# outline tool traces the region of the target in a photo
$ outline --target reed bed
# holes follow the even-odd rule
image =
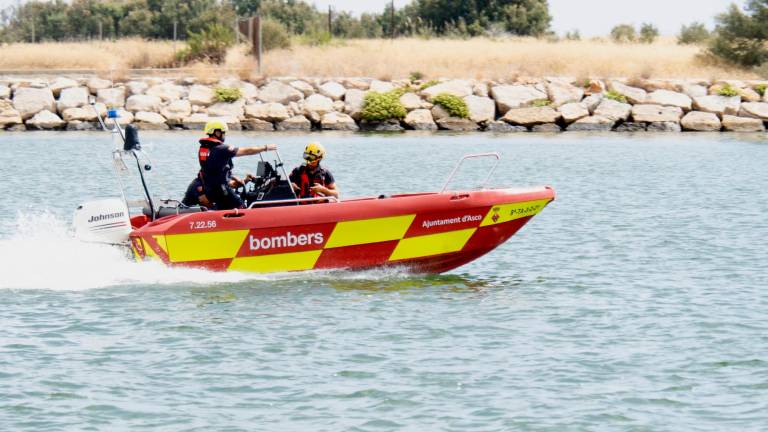
[[[392,40],[338,40],[326,45],[314,46],[294,44],[292,48],[266,52],[262,73],[268,76],[324,77],[361,76],[389,79],[407,78],[416,71],[428,79],[441,78],[511,79],[521,77],[568,76],[574,77],[681,78],[713,79],[726,78],[743,79],[758,78],[749,71],[707,65],[698,59],[699,47],[677,45],[672,38],[662,39],[653,44],[618,44],[603,40],[565,41],[553,42],[531,38],[418,39],[404,38]],[[152,68],[163,69],[173,65],[175,52],[183,48],[183,43],[126,39],[112,42],[106,41],[61,43],[11,44],[0,47],[0,70],[34,70],[42,72],[53,70],[87,69],[99,72]],[[255,63],[243,45],[231,49],[223,66],[195,65],[177,72],[211,77],[234,73],[244,78],[255,76]]]

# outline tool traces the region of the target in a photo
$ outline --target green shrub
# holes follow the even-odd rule
[[[708,52],[715,57],[728,63],[745,67],[758,67],[768,61],[768,36],[764,30],[768,27],[768,13],[762,1],[751,0],[743,12],[736,4],[731,4],[728,11],[716,17],[717,26],[710,41]]]
[[[739,94],[738,90],[733,88],[730,84],[726,83],[724,86],[717,91],[717,94],[721,96],[725,96],[729,97],[738,96]]]
[[[410,73],[410,81],[412,82],[416,81],[421,80],[424,78],[424,74],[422,72],[418,71],[414,71]]]
[[[285,49],[290,47],[291,43],[291,37],[286,27],[281,22],[268,18],[262,21],[262,47],[264,51],[267,51],[275,49]]]
[[[695,22],[687,26],[683,25],[677,39],[679,44],[701,44],[707,42],[710,37],[710,33],[702,23]]]
[[[659,35],[659,31],[653,24],[647,23],[643,23],[640,30],[639,35],[639,41],[643,43],[647,43],[649,44],[654,42]]]
[[[401,119],[405,117],[407,113],[406,109],[400,101],[398,93],[397,89],[386,93],[368,92],[365,96],[363,102],[363,107],[361,113],[361,118],[367,121],[378,122],[394,119]]]
[[[627,103],[627,101],[626,97],[622,94],[614,90],[610,90],[606,92],[605,92],[604,96],[607,100],[608,99],[623,103]]]
[[[220,102],[224,102],[231,103],[239,100],[242,96],[241,92],[239,88],[229,88],[219,87],[215,89],[216,99]]]
[[[635,29],[632,25],[626,24],[622,24],[614,27],[611,31],[610,36],[613,41],[617,43],[623,43],[634,42],[636,39],[636,33]]]
[[[767,84],[759,84],[755,86],[754,89],[761,97],[765,96],[767,86],[765,85]]]
[[[235,40],[234,34],[232,29],[226,26],[219,24],[212,24],[198,33],[190,32],[187,42],[187,48],[180,51],[177,55],[178,60],[185,63],[197,60],[202,60],[217,64],[223,62],[226,54],[227,48],[234,44]]]
[[[575,30],[571,31],[565,32],[564,39],[572,41],[579,41],[581,40],[581,36],[579,30]]]
[[[546,107],[551,105],[551,101],[548,99],[539,99],[532,101],[531,106],[536,107]]]
[[[433,103],[442,106],[452,117],[465,118],[469,118],[469,111],[466,103],[461,97],[446,93],[441,93],[433,98]]]
[[[435,80],[431,80],[427,82],[422,84],[419,88],[420,91],[433,86],[439,84],[439,81]]]

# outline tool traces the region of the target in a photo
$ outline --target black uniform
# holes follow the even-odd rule
[[[243,208],[244,204],[241,198],[229,185],[233,163],[232,159],[237,154],[238,148],[226,145],[221,141],[213,137],[206,137],[200,140],[200,146],[198,157],[201,168],[200,173],[205,194],[211,203],[219,210],[238,208]]]

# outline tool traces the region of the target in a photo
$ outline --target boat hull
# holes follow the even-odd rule
[[[556,196],[550,187],[526,189],[491,189],[476,191],[400,195],[383,198],[362,198],[335,203],[194,213],[169,216],[134,229],[130,236],[134,254],[138,260],[157,259],[168,265],[201,268],[216,271],[234,271],[266,273],[326,269],[344,269],[357,270],[381,267],[398,267],[410,272],[439,273],[461,266],[489,252],[510,238]]]

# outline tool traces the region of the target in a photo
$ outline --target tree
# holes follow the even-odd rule
[[[688,26],[682,25],[677,38],[679,44],[700,44],[706,42],[710,37],[710,33],[702,23],[694,22]]]
[[[640,42],[649,44],[654,42],[659,35],[659,31],[653,24],[649,23],[643,23],[641,26],[639,40]]]
[[[610,34],[611,38],[614,42],[620,43],[624,43],[633,42],[636,40],[636,33],[635,29],[632,25],[626,24],[621,24],[616,26],[612,29]]]
[[[748,67],[758,66],[768,61],[768,49],[765,44],[768,40],[768,0],[750,0],[743,12],[734,4],[724,13],[717,16],[717,25],[709,47],[708,52],[715,57],[732,64]]]
[[[443,34],[447,28],[458,28],[462,20],[468,31],[477,32],[488,28],[491,24],[502,23],[507,32],[518,35],[541,36],[547,32],[551,21],[546,0],[472,0],[468,1],[446,0],[417,0],[404,9],[414,18],[419,17],[439,34]]]

